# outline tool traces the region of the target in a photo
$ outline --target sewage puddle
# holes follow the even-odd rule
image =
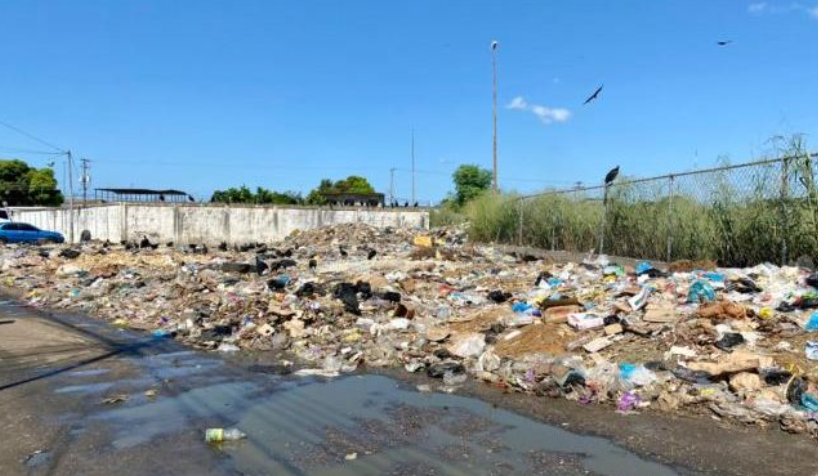
[[[496,408],[479,400],[454,395],[421,393],[404,388],[394,380],[382,376],[364,375],[325,381],[271,377],[268,383],[242,381],[203,386],[178,395],[100,412],[93,417],[105,423],[113,435],[114,448],[128,448],[186,429],[202,433],[207,426],[237,427],[248,435],[244,440],[226,443],[212,450],[224,452],[239,473],[249,475],[494,475],[596,475],[659,476],[676,474],[672,469],[640,458],[601,438],[581,436]]]

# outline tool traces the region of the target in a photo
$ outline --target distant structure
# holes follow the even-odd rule
[[[94,195],[95,201],[102,202],[122,202],[145,203],[176,203],[195,202],[194,198],[185,192],[178,190],[159,190],[128,188],[99,188],[94,190]]]
[[[385,204],[385,195],[381,193],[362,194],[342,193],[324,193],[323,196],[330,205],[339,206],[354,206],[377,207],[383,207]]]

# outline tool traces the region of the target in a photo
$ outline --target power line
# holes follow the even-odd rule
[[[40,138],[17,127],[2,121],[0,121],[0,125],[1,125],[7,128],[25,136],[32,140],[55,150],[61,153],[66,153],[65,150],[50,143]]]
[[[532,178],[510,177],[504,177],[504,180],[511,182],[526,182],[535,183],[558,184],[569,184],[574,182],[568,181],[558,181]],[[430,175],[445,176],[451,177],[453,171],[433,170],[416,169],[415,173]],[[411,169],[397,168],[396,171],[407,172],[411,172]]]
[[[192,168],[200,168],[204,167],[213,168],[223,168],[236,169],[236,164],[230,164],[222,162],[196,162],[186,163],[169,161],[159,162],[107,160],[106,160],[106,164],[134,165],[143,166],[185,167]],[[346,171],[371,171],[371,166],[364,165],[347,167],[341,166],[336,167],[318,166],[296,166],[276,164],[250,164],[246,165],[241,165],[242,168],[286,170],[315,171],[331,170]]]
[[[0,146],[0,150],[2,150],[13,153],[31,154],[38,155],[62,155],[64,152],[55,152],[41,151],[26,149],[15,148],[15,147]]]

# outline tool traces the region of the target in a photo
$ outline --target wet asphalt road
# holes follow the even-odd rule
[[[225,359],[220,354],[194,352],[166,339],[112,328],[102,322],[79,316],[53,316],[9,303],[0,305],[0,429],[5,438],[0,448],[0,474],[61,475],[225,474],[396,475],[647,475],[704,474],[641,459],[604,439],[577,435],[474,398],[436,393],[421,393],[384,375],[354,375],[332,380],[310,379],[275,374],[275,365],[249,365],[254,359]],[[237,426],[249,435],[245,440],[214,446],[203,442],[205,428]],[[608,416],[607,421],[619,426],[637,421]],[[772,474],[761,467],[759,473],[740,471],[735,474]],[[714,474],[725,474],[714,463]],[[812,474],[795,469],[791,474]]]

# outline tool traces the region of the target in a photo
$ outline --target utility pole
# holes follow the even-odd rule
[[[74,197],[73,188],[73,159],[72,154],[70,150],[66,151],[68,173],[69,195],[69,242],[73,244],[74,232],[74,206],[73,195]]]
[[[80,159],[82,166],[82,176],[80,180],[82,185],[83,195],[83,205],[85,206],[87,203],[87,189],[90,182],[90,176],[89,172],[90,168],[90,160],[86,158]]]
[[[414,133],[414,129],[412,129],[411,140],[411,149],[412,171],[412,196],[411,201],[413,206],[416,200],[415,169],[415,146]]]
[[[394,168],[390,168],[390,176],[389,197],[390,195],[389,203],[390,205],[395,202],[394,201],[395,196],[394,185],[394,174],[396,170],[396,168],[392,167]]]
[[[497,82],[496,59],[496,52],[499,44],[496,39],[491,42],[492,60],[493,86],[493,186],[495,193],[499,191],[498,178],[497,147]]]

